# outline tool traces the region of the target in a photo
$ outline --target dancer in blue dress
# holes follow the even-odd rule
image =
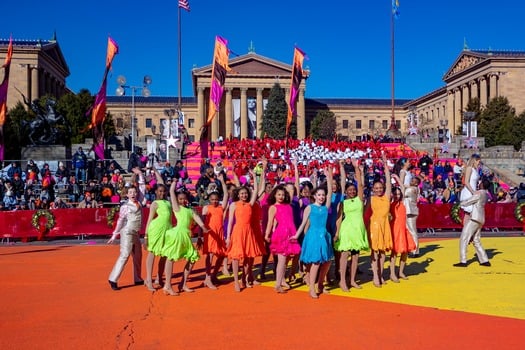
[[[326,228],[328,216],[328,209],[331,203],[332,185],[333,176],[331,166],[324,171],[327,176],[327,189],[320,187],[316,188],[312,193],[315,202],[311,204],[304,211],[302,223],[298,229],[296,235],[291,238],[296,240],[307,227],[302,247],[300,260],[306,265],[308,275],[305,279],[309,287],[309,293],[312,298],[317,299],[318,295],[315,289],[316,280],[319,293],[329,293],[324,288],[324,282],[334,255],[333,252],[332,239]]]

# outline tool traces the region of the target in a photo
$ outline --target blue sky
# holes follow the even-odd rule
[[[391,98],[390,78],[391,52],[390,26],[391,0],[345,1],[282,0],[244,1],[189,0],[191,12],[182,11],[182,96],[192,96],[191,68],[211,64],[215,34],[229,39],[229,48],[238,55],[246,54],[252,41],[257,54],[291,64],[294,44],[303,49],[309,58],[304,64],[312,72],[307,84],[306,97]],[[50,39],[56,30],[59,44],[71,71],[66,83],[74,92],[85,87],[95,94],[100,85],[104,69],[107,38],[109,34],[119,45],[121,51],[115,58],[108,86],[108,95],[114,95],[117,75],[125,75],[130,85],[140,85],[145,74],[152,76],[151,93],[155,96],[177,96],[177,1],[107,1],[93,0],[83,3],[75,2],[26,0],[22,3],[10,1],[2,5],[3,18],[0,27],[0,37],[7,39],[11,33],[15,39]],[[400,0],[400,16],[395,23],[395,98],[416,98],[444,85],[442,78],[463,49],[464,38],[471,49],[525,50],[525,26],[521,26],[525,5],[516,0],[446,0],[438,1]]]

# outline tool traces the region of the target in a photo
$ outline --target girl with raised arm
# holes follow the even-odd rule
[[[287,261],[290,256],[298,256],[301,250],[297,240],[290,240],[296,233],[296,228],[294,223],[290,195],[288,191],[284,185],[278,185],[271,193],[268,202],[270,205],[268,217],[268,223],[266,227],[265,240],[270,243],[270,250],[272,254],[277,255],[277,261],[275,289],[277,293],[284,293],[283,286],[288,287],[285,281],[285,273]]]
[[[326,228],[328,216],[328,212],[331,202],[333,176],[331,167],[327,167],[324,171],[327,175],[327,187],[326,191],[323,187],[317,187],[312,193],[314,202],[305,209],[302,222],[295,235],[289,239],[293,240],[297,240],[302,233],[305,232],[302,248],[300,260],[305,263],[308,273],[306,279],[309,286],[309,293],[312,298],[317,299],[318,295],[315,288],[317,280],[318,293],[329,293],[324,288],[324,282],[330,266],[330,263],[333,258],[333,252],[332,239]]]
[[[223,229],[226,210],[228,203],[228,192],[223,173],[218,175],[223,191],[223,197],[221,204],[218,192],[214,192],[209,195],[210,204],[206,205],[202,210],[202,214],[205,219],[205,225],[209,228],[208,232],[204,234],[203,253],[205,254],[206,274],[204,285],[211,289],[218,289],[215,285],[217,281],[216,276],[221,266],[226,254],[226,246]],[[213,270],[212,269],[213,256],[217,258]]]
[[[385,179],[385,183],[378,181],[374,182],[372,189],[372,195],[370,199],[370,205],[372,214],[370,218],[369,237],[369,243],[372,250],[371,257],[371,264],[373,275],[373,285],[380,288],[385,282],[382,276],[386,253],[392,249],[392,238],[389,220],[390,212],[391,184],[390,171],[388,167],[386,156],[382,151],[382,162],[384,167]]]
[[[396,256],[400,254],[399,273],[399,278],[407,279],[404,273],[404,269],[406,264],[408,253],[416,249],[416,245],[407,227],[407,211],[403,201],[403,194],[405,190],[403,183],[394,173],[393,176],[400,185],[400,187],[393,188],[392,201],[390,207],[390,214],[392,218],[390,222],[392,235],[392,242],[393,246],[390,258],[390,280],[398,284],[399,280],[395,270],[396,262]]]
[[[256,237],[252,227],[252,208],[257,198],[257,190],[252,191],[246,186],[241,186],[234,190],[232,196],[233,203],[230,203],[226,243],[227,247],[227,257],[231,260],[234,280],[234,291],[241,292],[241,286],[238,275],[240,261],[243,260],[245,264],[242,281],[242,287],[247,286],[247,271],[253,267],[253,261],[255,257],[263,255],[265,251],[264,244]]]
[[[350,286],[359,289],[362,287],[355,281],[358,265],[359,254],[361,250],[369,250],[367,233],[363,217],[364,203],[364,193],[363,182],[364,184],[363,165],[359,166],[356,159],[352,159],[352,164],[355,169],[355,177],[357,185],[350,183],[346,184],[346,175],[344,167],[344,162],[340,162],[341,182],[341,188],[345,188],[346,199],[344,201],[338,219],[337,228],[337,233],[334,239],[334,247],[340,256],[340,281],[339,285],[342,290],[348,292],[348,286],[346,280],[346,273],[349,254],[351,256],[350,275]]]
[[[174,180],[170,187],[170,196],[173,212],[177,220],[176,226],[166,231],[165,238],[165,243],[161,254],[167,258],[165,269],[166,282],[163,291],[166,295],[179,295],[172,288],[171,282],[173,269],[173,262],[182,259],[187,261],[184,268],[182,280],[179,284],[179,291],[191,292],[195,291],[187,286],[187,280],[194,264],[198,260],[199,255],[191,240],[191,225],[193,220],[197,223],[204,233],[208,231],[201,219],[192,209],[186,207],[188,200],[187,194],[183,192],[176,193],[175,191],[177,184]]]
[[[155,199],[151,205],[146,226],[146,232],[144,238],[144,247],[148,252],[146,263],[146,273],[145,286],[150,291],[155,291],[152,281],[153,267],[155,257],[159,257],[157,277],[157,281],[161,286],[163,273],[165,266],[166,258],[161,256],[161,252],[164,245],[164,237],[167,230],[172,228],[172,209],[171,204],[167,199],[168,190],[160,173],[153,166],[153,170],[157,181],[155,193]]]

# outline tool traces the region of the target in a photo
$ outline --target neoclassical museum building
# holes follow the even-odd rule
[[[411,127],[450,129],[453,136],[463,124],[463,113],[470,99],[479,98],[482,106],[495,97],[504,95],[519,114],[525,107],[525,51],[475,50],[464,48],[443,77],[443,86],[425,95],[409,100],[395,99],[394,104],[394,113],[398,129],[406,135]],[[235,73],[228,74],[225,81],[225,88],[218,116],[211,122],[210,139],[233,137],[246,138],[260,137],[262,118],[271,88],[278,82],[288,98],[292,68],[290,64],[277,61],[252,51],[230,60],[229,65]],[[179,124],[183,124],[191,141],[197,139],[207,114],[212,64],[192,69],[193,96],[182,97],[180,103],[177,97],[135,97],[135,111],[136,123],[134,131],[138,140],[149,138],[167,138],[171,124],[172,135],[177,136]],[[8,109],[14,107],[18,101],[22,101],[21,92],[30,100],[46,95],[59,97],[68,91],[66,80],[70,72],[57,41],[54,37],[50,40],[14,40],[8,95]],[[298,114],[297,123],[298,138],[309,136],[309,124],[319,110],[329,110],[335,114],[337,121],[337,133],[340,137],[356,140],[366,134],[375,135],[384,134],[390,126],[392,114],[391,99],[320,98],[306,97],[308,79],[303,79],[300,87],[297,109]],[[131,134],[131,96],[107,96],[107,110],[111,113],[119,134],[126,136]],[[4,60],[7,50],[8,40],[0,39],[0,62]],[[181,114],[174,113],[180,108]]]

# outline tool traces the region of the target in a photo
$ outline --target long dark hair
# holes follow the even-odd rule
[[[285,185],[280,184],[273,189],[268,198],[268,204],[273,206],[276,202],[276,195],[278,191],[283,191],[284,193],[284,199],[283,203],[288,204],[292,201],[291,200],[289,193],[286,188]]]

